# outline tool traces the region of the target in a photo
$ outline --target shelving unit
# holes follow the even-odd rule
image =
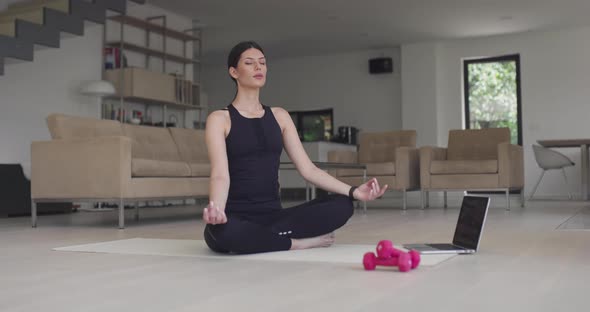
[[[125,15],[118,15],[109,18],[109,20],[120,23],[120,34],[118,40],[107,40],[107,28],[105,23],[103,49],[109,47],[119,49],[118,68],[115,61],[112,69],[103,69],[103,79],[110,81],[116,86],[117,94],[109,99],[117,99],[119,103],[116,115],[121,122],[126,122],[126,102],[139,103],[145,105],[145,113],[154,105],[162,107],[162,125],[167,126],[167,109],[172,108],[182,110],[182,123],[186,127],[185,123],[187,111],[197,111],[197,122],[199,126],[203,124],[202,120],[206,108],[200,104],[200,81],[195,81],[187,75],[187,67],[192,66],[194,71],[198,71],[198,75],[192,75],[200,78],[200,60],[193,58],[193,53],[187,51],[187,43],[192,43],[191,50],[198,50],[197,56],[201,55],[202,38],[200,29],[193,28],[182,31],[167,28],[167,16],[155,16],[142,19]],[[132,67],[126,67],[124,55],[126,51],[135,52],[145,56],[144,68]],[[125,27],[132,27],[145,32],[145,45],[140,45],[125,39]],[[168,39],[176,40],[182,43],[182,53],[173,53],[167,48]],[[180,64],[182,68],[182,73],[169,73],[166,68],[169,62]],[[161,71],[149,70],[151,58],[161,59],[162,66]],[[151,41],[153,33],[159,36],[162,43],[160,48],[154,48]],[[103,118],[112,118],[111,114],[104,113]],[[103,52],[103,64],[106,60]],[[154,124],[153,120],[149,120],[148,123]]]
[[[123,47],[123,49],[135,52],[141,53],[152,56],[157,57],[179,63],[189,64],[192,63],[200,63],[199,61],[172,54],[165,53],[154,49],[151,49],[130,43],[128,43],[121,41],[116,42],[107,42],[105,46],[116,47]]]

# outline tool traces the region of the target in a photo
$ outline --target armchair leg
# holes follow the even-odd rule
[[[425,209],[424,198],[424,193],[426,193],[422,190],[420,191],[421,205],[421,209],[423,210]]]
[[[510,195],[509,189],[507,189],[505,190],[506,198],[506,210],[509,211],[510,211],[511,207],[510,209],[510,199],[509,195]]]
[[[520,191],[520,195],[521,207],[525,207],[525,200],[524,189],[523,187]]]
[[[403,210],[406,210],[407,208],[407,191],[405,188],[403,191]]]
[[[447,202],[447,191],[442,192],[444,193],[444,208],[447,208],[448,207]]]
[[[121,198],[120,198],[118,206],[119,210],[119,229],[124,229],[125,225],[125,221],[124,204],[124,200]]]
[[[429,208],[430,206],[429,197],[429,193],[431,192],[427,191],[425,193],[425,197],[426,207]]]
[[[31,224],[33,228],[36,228],[37,226],[37,205],[35,201],[36,200],[31,200]]]
[[[134,215],[135,221],[139,221],[139,203],[137,200],[134,205],[135,211],[134,210]],[[186,200],[184,200],[185,204],[186,206]]]

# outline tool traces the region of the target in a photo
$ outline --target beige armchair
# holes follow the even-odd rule
[[[418,190],[420,185],[419,178],[419,151],[416,147],[416,130],[395,131],[368,133],[361,133],[358,152],[342,151],[329,151],[328,156],[328,161],[342,163],[358,163],[366,165],[366,178],[376,177],[382,186],[388,184],[390,189],[403,192],[403,209],[407,208],[407,191]],[[365,182],[364,171],[359,169],[340,169],[329,172],[343,182],[353,185],[359,185]]]
[[[510,133],[508,128],[489,128],[491,129],[468,130],[450,130],[447,148],[431,147],[420,147],[420,180],[422,192],[422,198],[426,197],[426,205],[428,205],[428,191],[444,191],[444,204],[447,205],[447,191],[455,190],[482,191],[504,191],[507,199],[507,210],[511,209],[509,199],[510,191],[516,190],[520,191],[522,205],[524,205],[524,171],[523,148],[517,145],[510,144]],[[424,199],[421,204],[424,208]]]

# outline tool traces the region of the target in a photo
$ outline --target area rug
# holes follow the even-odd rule
[[[590,208],[584,208],[576,213],[557,227],[558,230],[573,230],[590,231]]]
[[[302,250],[275,252],[247,255],[229,255],[214,253],[207,246],[203,240],[158,239],[148,238],[134,238],[65,247],[52,249],[57,251],[103,253],[135,255],[170,256],[206,258],[239,259],[277,261],[321,262],[358,264],[362,263],[363,253],[376,250],[374,245],[336,244],[328,248],[317,248]],[[448,255],[422,255],[421,266],[434,266],[455,256],[450,254]]]

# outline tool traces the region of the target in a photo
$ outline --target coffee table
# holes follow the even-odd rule
[[[319,168],[327,170],[330,169],[363,169],[363,181],[366,181],[367,177],[367,169],[365,164],[347,163],[327,162],[315,161],[311,162]],[[306,200],[308,201],[316,198],[316,186],[306,181]],[[280,162],[280,170],[297,170],[296,166],[291,162]],[[363,201],[363,211],[365,214],[367,209],[366,202]]]

